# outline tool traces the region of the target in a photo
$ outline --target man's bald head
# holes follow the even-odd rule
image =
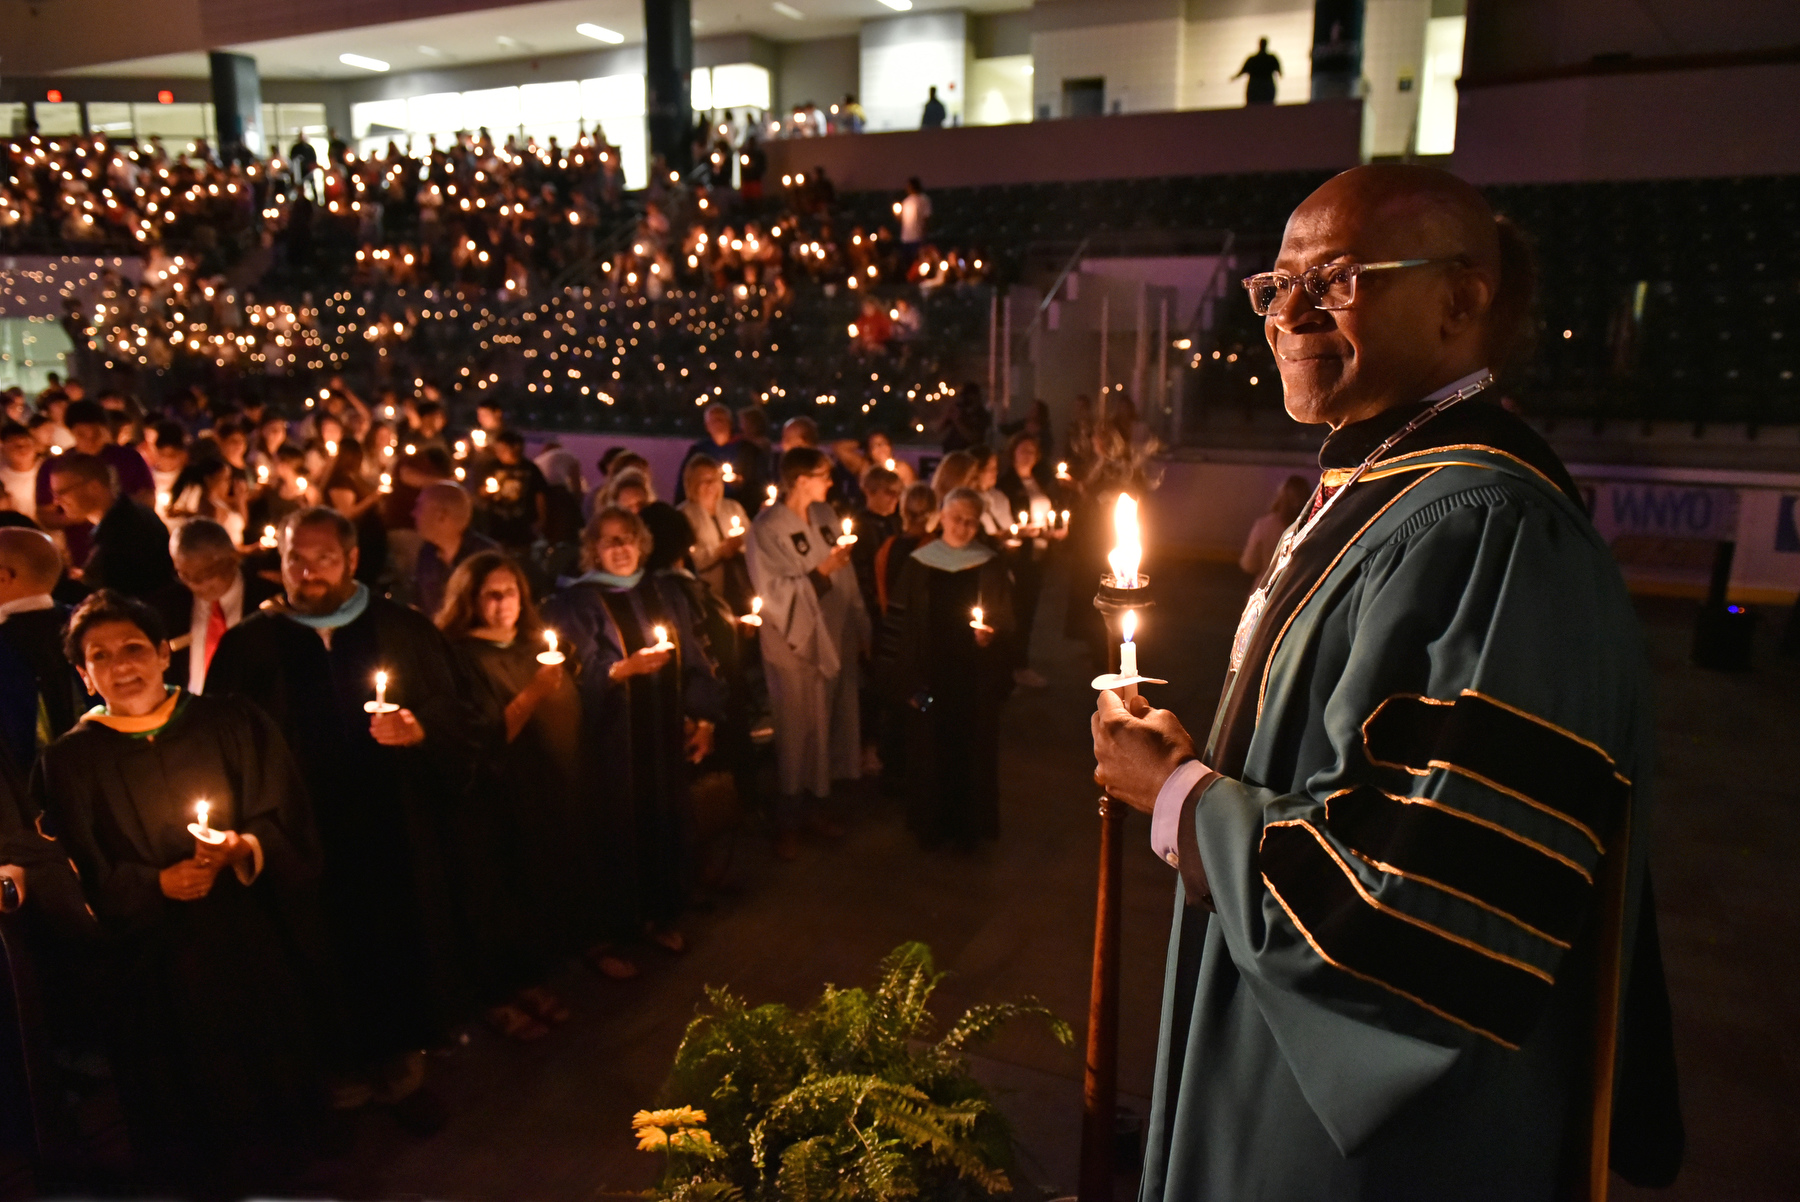
[[[1515,228],[1497,217],[1476,188],[1447,172],[1423,166],[1381,165],[1354,168],[1330,179],[1305,200],[1289,219],[1276,269],[1297,275],[1314,266],[1424,259],[1424,266],[1366,272],[1357,279],[1354,305],[1344,310],[1320,311],[1300,287],[1284,294],[1265,319],[1265,331],[1281,370],[1289,411],[1298,421],[1341,423],[1369,417],[1393,404],[1416,399],[1483,366],[1500,366],[1516,341],[1529,304],[1533,278],[1529,253]]]
[[[61,557],[51,537],[39,530],[17,526],[0,527],[0,568],[12,572],[13,596],[24,596],[50,592],[60,577],[63,565]]]

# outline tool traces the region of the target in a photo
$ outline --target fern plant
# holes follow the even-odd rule
[[[1011,1146],[1010,1130],[970,1071],[964,1055],[1016,1017],[1042,1017],[1059,1043],[1073,1040],[1070,1028],[1035,1000],[975,1006],[938,1036],[928,1002],[941,977],[925,944],[907,943],[885,958],[876,990],[828,988],[812,1006],[798,1012],[776,1003],[752,1007],[724,989],[707,989],[708,1007],[688,1026],[665,1090],[667,1110],[640,1112],[634,1121],[640,1148],[667,1156],[664,1181],[648,1195],[659,1202],[881,1202],[917,1198],[940,1202],[972,1202],[1010,1191]]]

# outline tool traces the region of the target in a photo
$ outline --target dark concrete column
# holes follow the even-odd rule
[[[260,79],[255,59],[246,55],[215,51],[209,54],[213,100],[216,119],[216,148],[220,162],[265,158],[269,152],[263,122]]]
[[[693,122],[690,81],[693,64],[693,46],[689,0],[644,0],[647,116],[651,156],[662,155],[670,169],[685,173],[691,164],[689,139]]]
[[[1364,19],[1364,0],[1315,0],[1315,25],[1313,37],[1310,98],[1316,100],[1347,98],[1357,96],[1361,75],[1362,34]]]

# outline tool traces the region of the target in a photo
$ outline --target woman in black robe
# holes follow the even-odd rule
[[[280,733],[262,712],[163,685],[170,651],[156,614],[138,601],[105,590],[86,600],[71,618],[66,650],[87,685],[105,701],[43,752],[32,784],[44,828],[63,842],[100,929],[94,966],[114,1075],[136,1159],[152,1188],[203,1192],[267,1188],[289,1167],[322,1112],[324,1093],[316,1071],[316,1018],[330,1011],[329,977],[315,909],[319,856],[304,787]],[[189,832],[200,801],[208,803],[206,841]]]
[[[612,932],[621,941],[647,934],[667,950],[680,952],[686,944],[675,923],[685,904],[688,882],[686,835],[691,767],[707,757],[722,710],[720,687],[686,595],[671,578],[643,570],[651,548],[651,535],[638,515],[612,504],[598,511],[584,533],[583,560],[590,570],[544,604],[544,622],[559,631],[581,692],[584,763],[579,804],[595,824],[614,888],[609,907]],[[589,961],[609,976],[629,975],[634,967],[621,955],[596,951]],[[658,628],[668,641],[659,647]]]
[[[544,634],[523,569],[503,552],[485,550],[461,562],[451,577],[436,621],[476,692],[485,738],[470,796],[478,810],[501,819],[489,840],[486,873],[508,904],[492,907],[483,928],[491,932],[478,975],[486,980],[489,1024],[506,1037],[529,1040],[547,1034],[548,1025],[568,1020],[569,1010],[539,981],[559,954],[575,950],[592,933],[597,909],[593,857],[584,853],[583,832],[573,805],[572,783],[577,773],[580,711],[577,691],[561,665],[539,663]]]
[[[1005,455],[1006,469],[998,478],[997,488],[1007,496],[1009,509],[1015,520],[1022,514],[1018,546],[1009,556],[1015,587],[1016,634],[1013,640],[1015,681],[1023,686],[1042,687],[1047,681],[1029,667],[1029,649],[1048,556],[1054,544],[1067,536],[1067,527],[1057,516],[1064,505],[1064,491],[1047,464],[1043,462],[1037,435],[1023,429],[1010,438]]]
[[[1007,643],[1014,631],[1011,581],[1003,558],[980,537],[981,496],[961,487],[948,495],[940,512],[939,537],[917,547],[907,558],[888,604],[881,656],[887,687],[904,718],[909,827],[926,847],[949,841],[964,849],[998,836],[998,710],[1011,689],[1011,654]],[[980,626],[974,624],[976,607],[980,610]]]

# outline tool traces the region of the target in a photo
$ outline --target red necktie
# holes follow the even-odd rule
[[[205,636],[203,673],[210,668],[210,663],[222,638],[228,629],[227,619],[219,601],[213,601]]]

